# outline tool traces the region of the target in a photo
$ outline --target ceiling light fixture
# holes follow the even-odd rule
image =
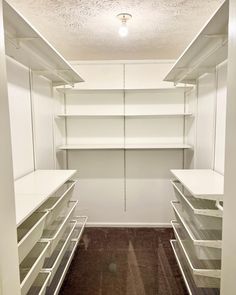
[[[125,37],[129,34],[128,33],[127,21],[131,19],[132,17],[132,15],[127,13],[121,13],[117,15],[117,18],[121,21],[121,25],[119,29],[119,34],[121,37]]]

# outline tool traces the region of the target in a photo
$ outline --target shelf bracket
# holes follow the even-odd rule
[[[5,37],[16,49],[20,49],[21,47],[21,42],[27,41],[31,41],[39,39],[39,37],[17,37],[13,36],[7,32],[5,32]]]

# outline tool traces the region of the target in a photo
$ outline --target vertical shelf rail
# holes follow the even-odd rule
[[[32,134],[32,143],[33,155],[33,159],[34,171],[36,170],[37,166],[36,150],[35,149],[36,144],[35,129],[35,124],[34,117],[35,119],[34,109],[34,105],[33,88],[33,72],[30,68],[29,70],[29,78],[30,96],[30,106],[31,116]]]
[[[124,127],[124,212],[128,211],[127,210],[127,170],[126,147],[125,149],[126,145],[126,99],[125,82],[125,63],[123,66],[123,107],[124,121],[123,125]]]
[[[64,120],[65,130],[65,145],[69,144],[68,143],[67,135],[68,135],[67,117],[66,115],[64,119],[65,121]],[[65,91],[63,95],[64,109],[64,113],[67,114],[67,102],[66,93]],[[66,169],[69,169],[69,150],[66,150]],[[65,86],[64,87],[65,89]]]

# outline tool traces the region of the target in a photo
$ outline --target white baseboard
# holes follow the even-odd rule
[[[86,225],[86,227],[112,227],[137,228],[172,228],[171,223],[109,223],[91,222],[87,222]]]

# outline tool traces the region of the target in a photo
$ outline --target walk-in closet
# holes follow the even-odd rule
[[[236,82],[236,5],[234,0],[184,1],[177,0],[145,1],[100,1],[0,0],[0,164],[0,295],[235,295],[236,259],[235,209],[236,205],[234,178],[236,139]]]

